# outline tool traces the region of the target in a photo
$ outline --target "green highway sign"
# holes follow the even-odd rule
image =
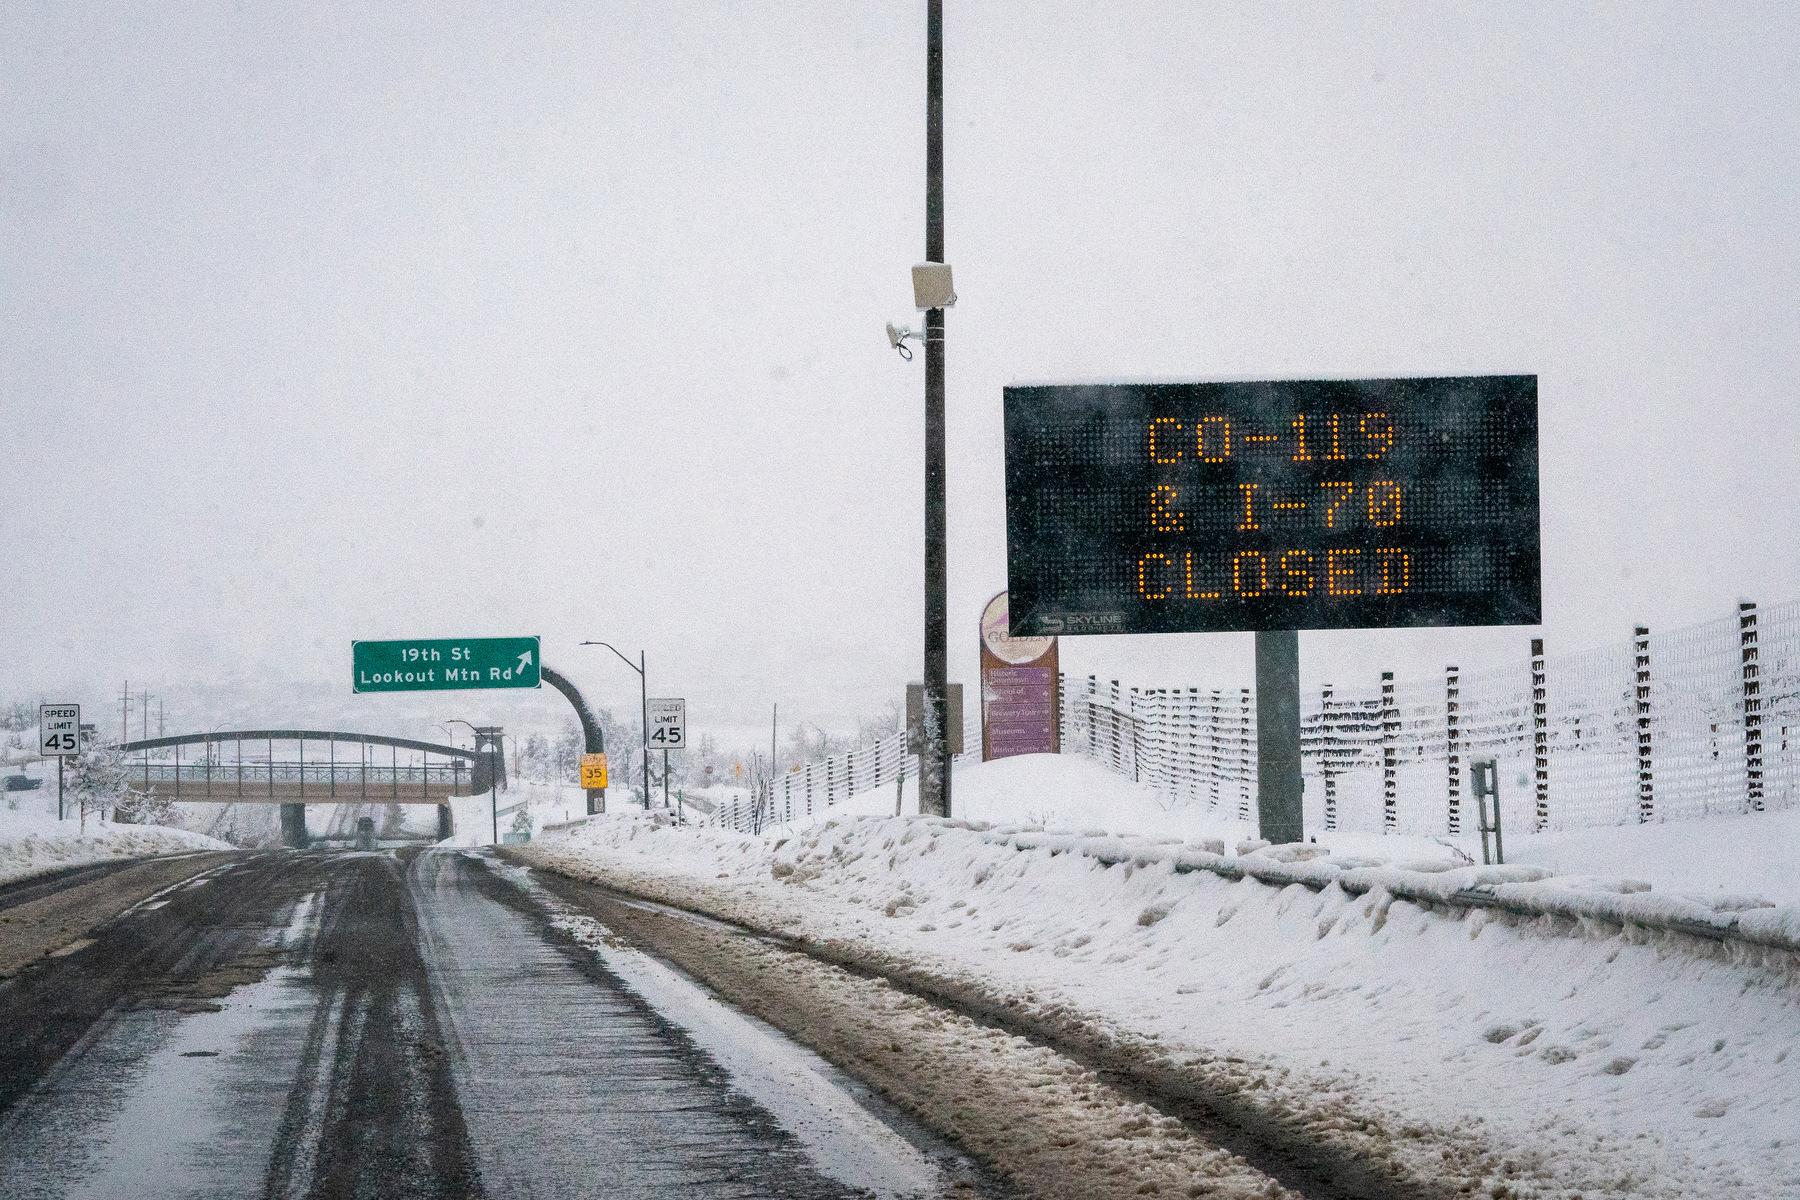
[[[540,687],[540,638],[534,637],[417,639],[353,642],[353,691],[359,692],[427,691],[464,689],[535,688]]]

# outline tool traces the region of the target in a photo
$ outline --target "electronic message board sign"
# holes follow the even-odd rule
[[[1398,379],[1008,387],[1004,392],[1010,634],[1036,635],[1533,624],[1541,620],[1536,381],[1535,375]]]

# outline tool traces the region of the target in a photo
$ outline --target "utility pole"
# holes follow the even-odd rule
[[[772,705],[771,728],[771,750],[770,767],[764,796],[764,800],[771,818],[773,813],[773,784],[777,770],[777,759],[776,754],[778,722],[778,702]]]
[[[647,812],[651,806],[647,717],[647,677],[645,653],[641,648],[639,663],[637,669],[640,676],[640,747],[643,760],[643,774],[644,792],[643,807]]]
[[[945,357],[945,310],[941,306],[925,310],[925,572],[923,730],[920,785],[920,815],[947,817],[951,815],[951,776],[948,749],[947,595]],[[926,261],[944,263],[942,51],[942,0],[928,0],[927,49]]]
[[[606,648],[640,676],[640,749],[643,759],[643,807],[647,811],[651,806],[648,746],[647,713],[647,677],[645,652],[640,650],[639,662],[634,664],[616,648],[603,641],[588,640],[581,642],[582,646],[601,646]]]
[[[141,715],[141,736],[147,743],[148,739],[148,703],[150,696],[146,688],[141,695],[142,702]],[[149,792],[150,752],[147,744],[143,752],[145,787],[146,792]],[[302,775],[302,788],[304,780]]]

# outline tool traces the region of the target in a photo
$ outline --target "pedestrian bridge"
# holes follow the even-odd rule
[[[481,794],[505,785],[502,731],[497,727],[479,728],[475,749],[382,735],[327,730],[269,729],[221,731],[142,739],[121,744],[131,786],[180,803],[280,804],[284,843],[300,848],[310,843],[304,811],[307,805],[432,805],[437,807],[437,836],[446,839],[453,831],[450,798]]]
[[[488,792],[500,753],[496,731],[492,745],[473,750],[410,739],[339,731],[295,730],[244,730],[162,737],[122,743],[132,785],[182,803],[340,804],[345,803],[444,804],[449,798]]]

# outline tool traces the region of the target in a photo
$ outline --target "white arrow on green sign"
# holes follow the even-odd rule
[[[426,691],[467,689],[534,688],[541,686],[540,638],[534,637],[415,639],[353,642],[353,691],[359,692]]]

